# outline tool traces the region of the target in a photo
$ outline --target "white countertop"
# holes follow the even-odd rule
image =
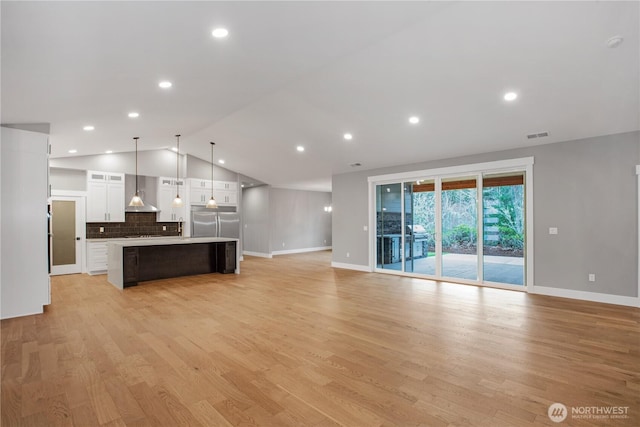
[[[196,238],[186,237],[182,238],[178,237],[170,237],[168,238],[134,238],[124,239],[110,240],[108,244],[124,247],[149,246],[160,245],[191,244],[202,243],[238,241],[239,239],[218,237],[202,237]]]
[[[95,242],[103,242],[122,241],[126,241],[133,240],[137,241],[142,240],[149,240],[151,239],[156,240],[173,239],[180,238],[177,236],[155,236],[151,237],[126,237],[104,238],[87,238],[86,241]]]

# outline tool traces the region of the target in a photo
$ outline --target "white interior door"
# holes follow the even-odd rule
[[[85,238],[85,201],[84,197],[76,196],[51,196],[51,207],[50,230],[51,236],[50,247],[51,255],[50,259],[51,265],[51,274],[55,275],[81,273],[82,269],[82,248]]]

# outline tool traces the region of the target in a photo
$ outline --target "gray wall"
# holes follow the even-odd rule
[[[187,178],[211,179],[211,163],[187,154]],[[238,182],[238,175],[237,173],[221,167],[214,165],[214,181],[229,181]]]
[[[53,190],[86,191],[86,184],[87,176],[86,171],[73,169],[50,168],[50,185]]]
[[[244,188],[242,194],[244,230],[244,247],[246,251],[268,254],[280,251],[292,251],[331,246],[332,242],[332,214],[324,211],[324,207],[331,205],[331,193],[273,188],[268,186],[261,186],[250,188]]]
[[[368,223],[368,187],[367,176],[371,176],[533,156],[534,160],[534,281],[534,285],[633,297],[638,296],[637,273],[638,247],[638,193],[635,166],[640,163],[640,132],[627,133],[450,159],[337,175],[333,176],[333,262],[368,266],[368,232],[362,230]],[[558,227],[560,234],[553,236],[548,234],[549,227]],[[596,282],[587,282],[588,273],[596,273]]]
[[[43,133],[48,135],[50,132],[50,123],[23,123],[21,124],[2,124],[1,126],[3,127],[16,129],[29,131],[39,133]]]
[[[136,165],[134,152],[127,152],[125,153],[117,153],[88,156],[81,156],[50,159],[50,166],[57,168],[84,170],[91,170],[130,174],[135,175]],[[172,177],[176,177],[176,153],[169,150],[138,151],[138,175]],[[183,177],[186,175],[184,155],[181,155],[180,176]]]
[[[243,209],[242,214],[244,227],[243,232],[243,250],[267,255],[271,253],[269,235],[270,227],[269,223],[270,219],[269,214],[269,193],[270,187],[266,186],[247,188],[242,189],[242,203]]]
[[[332,241],[331,234],[331,220],[332,214],[324,211],[324,207],[331,205],[331,193],[271,188],[270,195],[269,209],[271,220],[270,228],[271,246],[271,251],[282,251],[330,246]]]

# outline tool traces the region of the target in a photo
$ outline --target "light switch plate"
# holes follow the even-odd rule
[[[552,235],[557,235],[558,233],[558,228],[556,227],[550,227],[549,230],[549,234]]]

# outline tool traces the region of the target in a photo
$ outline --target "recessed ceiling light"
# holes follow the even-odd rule
[[[619,46],[624,40],[623,36],[618,35],[612,37],[608,39],[606,43],[608,48],[615,48]]]
[[[517,93],[513,92],[506,92],[504,96],[504,100],[509,101],[513,101],[518,97]]]
[[[212,31],[212,36],[216,38],[223,38],[228,36],[228,30],[224,28],[217,28]]]
[[[114,152],[112,150],[108,150],[104,152],[107,154],[111,154]]]
[[[352,140],[353,138],[352,134],[348,133],[345,133],[343,136],[345,140]]]
[[[135,118],[139,117],[139,113],[137,112],[130,112],[129,114],[128,112],[128,117],[131,118]]]
[[[296,148],[298,152],[304,152],[305,150],[306,149],[302,146],[297,146]]]
[[[83,130],[88,131],[92,131],[96,128],[95,127],[91,125],[88,125],[83,127]]]
[[[416,124],[420,122],[420,118],[416,116],[413,116],[408,119],[411,124]]]
[[[172,87],[172,83],[168,81],[163,81],[158,84],[158,86],[161,88],[166,89]]]
[[[175,152],[179,151],[178,150],[176,147],[172,147],[171,150]]]
[[[72,154],[77,153],[77,150],[75,149],[70,149],[72,150],[68,150],[68,153]]]
[[[218,160],[219,164],[225,164],[225,160],[221,159]]]

